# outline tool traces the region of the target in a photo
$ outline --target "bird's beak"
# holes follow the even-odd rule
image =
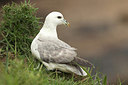
[[[65,25],[69,27],[70,26],[69,21],[68,23],[65,19],[63,20]]]

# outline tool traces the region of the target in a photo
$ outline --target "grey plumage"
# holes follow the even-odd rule
[[[54,63],[65,64],[76,66],[78,69],[77,64],[78,64],[82,66],[88,67],[92,67],[93,65],[89,62],[88,61],[81,58],[77,57],[77,53],[75,51],[76,49],[70,46],[64,42],[58,39],[53,40],[49,39],[38,39],[39,43],[38,44],[38,49],[40,56],[42,60],[48,63],[50,62]]]

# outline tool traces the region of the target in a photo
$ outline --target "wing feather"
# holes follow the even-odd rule
[[[82,66],[87,67],[93,67],[93,66],[90,62],[79,57],[77,57],[77,53],[75,51],[76,49],[70,46],[64,42],[59,40],[40,40],[39,39],[40,43],[38,43],[38,49],[41,59],[46,62],[50,62],[63,64],[67,64],[67,63],[72,65],[76,65],[76,63]]]
[[[74,52],[75,49],[70,46],[69,45],[59,41],[60,40],[44,40],[46,41],[41,41],[38,46],[38,49],[41,59],[47,62],[63,63],[68,63],[72,61],[73,59],[74,61],[74,57],[78,56],[77,55],[75,51]]]

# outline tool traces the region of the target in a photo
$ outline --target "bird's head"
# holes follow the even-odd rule
[[[48,14],[45,20],[45,22],[50,23],[48,24],[53,24],[57,26],[58,25],[64,24],[68,26],[69,26],[69,22],[66,21],[63,16],[60,12],[52,12]]]

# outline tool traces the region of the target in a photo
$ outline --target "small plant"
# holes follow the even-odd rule
[[[9,47],[9,51],[12,51],[16,57],[17,53],[21,55],[26,54],[28,55],[30,52],[30,45],[32,41],[32,35],[33,37],[36,33],[37,34],[39,27],[40,29],[39,20],[40,19],[35,16],[37,9],[38,8],[34,8],[34,6],[30,4],[30,1],[24,1],[26,2],[19,4],[21,5],[15,4],[17,3],[8,4],[2,7],[2,21],[0,27],[0,34],[1,34],[3,38],[4,39],[0,41],[0,44],[2,44],[2,49],[6,50],[7,44]]]
[[[61,72],[63,73],[58,73],[53,71],[49,71],[44,68],[46,67],[42,67],[38,69],[33,69],[39,65],[34,61],[33,57],[29,57],[27,60],[27,58],[21,59],[16,59],[16,58],[13,60],[9,60],[10,64],[9,62],[8,70],[6,71],[5,65],[0,63],[0,73],[1,71],[0,78],[0,85],[107,85],[107,80],[106,75],[104,78],[104,75],[98,72],[94,75],[91,75],[91,72],[92,70],[88,68],[89,69],[84,68],[84,69],[87,73],[89,75],[85,77],[77,76],[68,74]],[[101,77],[98,76],[100,75]]]

